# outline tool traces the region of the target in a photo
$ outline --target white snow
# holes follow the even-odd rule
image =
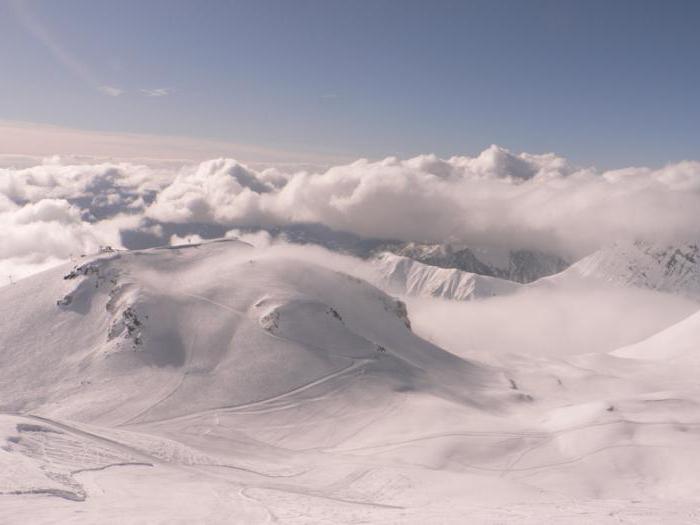
[[[581,260],[560,274],[540,280],[595,279],[623,285],[632,285],[672,293],[685,295],[700,301],[700,250],[696,244],[664,244],[636,241],[632,242],[619,242],[597,251]]]
[[[636,344],[627,346],[614,351],[613,355],[638,359],[662,360],[666,362],[672,361],[691,362],[696,363],[700,362],[700,311],[674,325]]]
[[[432,315],[405,305],[359,277],[378,270],[344,263],[315,249],[259,248],[229,240],[133,252],[122,251],[55,268],[0,288],[0,522],[5,523],[618,523],[696,523],[700,517],[700,458],[697,374],[698,313],[682,321],[697,303],[663,294],[676,311],[656,335],[640,343],[629,331],[619,336],[623,350],[585,351],[586,330],[579,330],[580,350],[542,357],[515,347],[508,353],[463,346],[453,338],[446,350],[423,338]],[[446,312],[458,307],[489,308],[513,297],[524,320],[542,305],[529,299],[551,289],[571,290],[555,279],[523,288],[512,282],[427,266],[388,254],[382,258],[389,291],[398,283],[400,292],[438,297]],[[632,291],[635,301],[661,297],[661,292]],[[600,307],[600,300],[580,303],[582,317]],[[511,330],[507,322],[489,327],[492,333]],[[615,293],[633,288],[616,282]]]
[[[463,301],[509,294],[518,290],[522,286],[515,282],[458,270],[427,265],[409,258],[387,253],[383,253],[377,257],[375,261],[381,276],[380,283],[393,293],[458,300]]]

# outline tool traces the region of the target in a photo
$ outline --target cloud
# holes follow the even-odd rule
[[[273,186],[265,180],[265,172],[258,173],[232,159],[218,159],[202,163],[193,171],[186,170],[179,174],[157,197],[153,205],[149,207],[147,216],[160,221],[182,223],[192,222],[203,223],[210,222],[226,224],[253,225],[257,223],[269,224],[275,220],[271,217],[264,217],[259,201],[262,196],[272,191]]]
[[[43,163],[27,168],[0,168],[0,243],[0,269],[7,274],[19,277],[71,259],[83,253],[92,253],[105,244],[121,246],[121,230],[149,230],[148,225],[142,225],[142,214],[158,188],[158,171],[146,166],[122,163],[78,164],[63,164],[61,157],[46,158]],[[150,230],[157,230],[157,226],[150,226]]]
[[[27,31],[31,35],[44,45],[49,52],[56,60],[69,71],[87,84],[96,85],[97,83],[93,74],[86,65],[66,49],[63,46],[58,39],[54,37],[48,29],[34,13],[26,2],[16,0],[12,0],[10,4],[17,19]]]
[[[164,88],[160,88],[148,89],[144,88],[139,91],[146,96],[151,97],[160,97],[168,95],[172,92],[168,89]]]
[[[169,242],[169,246],[178,246],[203,243],[204,239],[200,236],[196,234],[185,236],[180,236],[175,234],[170,237]]]
[[[414,331],[436,344],[464,357],[470,357],[477,353],[498,360],[498,355],[518,353],[534,356],[562,357],[566,355],[596,352],[608,352],[625,345],[639,341],[697,312],[698,303],[681,297],[633,287],[612,287],[588,282],[584,285],[561,288],[527,288],[513,295],[492,298],[483,301],[455,302],[421,298],[406,298]]]
[[[263,230],[255,232],[246,232],[236,229],[226,231],[225,238],[240,240],[258,248],[266,248],[272,245],[276,242],[282,243],[282,239],[274,239],[269,232]]]
[[[658,169],[632,168],[603,172],[575,167],[556,155],[515,154],[494,145],[477,156],[440,159],[430,154],[404,160],[391,157],[380,161],[361,160],[316,173],[303,171],[281,176],[268,170],[257,171],[231,160],[210,161],[180,174],[161,192],[145,213],[153,219],[170,222],[205,222],[241,226],[280,226],[296,223],[320,223],[334,229],[366,237],[437,242],[453,242],[543,249],[577,257],[618,239],[642,238],[666,240],[670,238],[699,239],[700,227],[695,217],[700,205],[700,162],[683,162]]]
[[[95,252],[102,244],[120,245],[118,230],[106,224],[95,224],[84,221],[80,209],[63,199],[45,199],[19,206],[3,196],[0,202],[0,223],[4,224],[0,231],[0,267],[6,275],[12,275],[16,278],[77,257],[82,254]]]
[[[172,170],[186,164],[190,164],[221,156],[234,156],[252,166],[276,166],[287,171],[306,169],[317,171],[341,162],[347,162],[347,158],[317,154],[294,152],[253,145],[192,138],[131,133],[120,133],[75,129],[37,123],[0,120],[0,165],[27,165],[32,158],[34,163],[44,157],[58,155],[78,160],[82,163],[110,161],[117,159],[168,167]]]
[[[71,250],[84,249],[107,237],[115,244],[114,237],[127,230],[141,234],[141,243],[167,242],[174,234],[184,239],[195,235],[210,237],[239,229],[239,234],[260,228],[283,227],[301,223],[314,223],[367,238],[372,238],[540,249],[575,258],[620,239],[677,240],[700,240],[697,212],[700,207],[700,162],[685,161],[658,168],[636,167],[607,171],[577,167],[555,154],[517,154],[494,145],[475,156],[457,156],[445,160],[428,154],[404,160],[392,157],[376,161],[364,159],[326,169],[284,171],[276,168],[257,169],[233,159],[221,158],[179,167],[120,162],[76,162],[74,158],[52,157],[32,167],[0,169],[0,211],[13,233],[7,244],[25,247],[8,250],[0,258],[30,253],[29,248],[50,231],[56,231],[57,239],[66,233],[46,224],[67,225]],[[39,250],[43,257],[66,258],[63,247],[49,242]],[[22,234],[31,241],[20,243]]]
[[[79,205],[87,215],[98,213],[108,207],[114,208],[114,214],[132,207],[144,207],[145,203],[139,202],[159,189],[159,171],[145,166],[126,163],[64,164],[60,156],[44,159],[42,164],[26,168],[0,168],[0,194],[17,203],[34,202],[44,199],[65,199]]]
[[[99,87],[100,91],[105,94],[113,97],[117,97],[121,95],[125,92],[124,90],[113,86],[104,85]]]
[[[28,2],[20,0],[11,0],[10,5],[16,18],[26,31],[44,46],[52,57],[68,72],[85,84],[110,96],[120,96],[124,91],[118,88],[101,84],[93,71],[80,58],[65,47],[62,43],[36,15],[32,10]]]

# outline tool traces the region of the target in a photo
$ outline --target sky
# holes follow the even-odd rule
[[[700,2],[672,1],[382,1],[188,1],[0,0],[0,275],[23,276],[107,245],[131,249],[165,245],[193,235],[208,238],[261,228],[273,231],[319,226],[361,238],[545,251],[573,261],[616,242],[635,240],[671,244],[700,242],[700,104],[697,93],[700,85]]]
[[[246,160],[332,163],[360,157],[377,158],[434,153],[442,157],[477,154],[492,144],[534,153],[555,152],[580,165],[607,168],[662,165],[698,157],[700,146],[700,30],[700,3],[692,1],[434,1],[188,1],[0,0],[0,154],[73,153],[124,156],[187,156],[199,159],[225,154]],[[16,129],[33,131],[18,143]]]

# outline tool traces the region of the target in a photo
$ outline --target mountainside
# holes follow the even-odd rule
[[[375,264],[380,273],[382,287],[394,293],[431,297],[463,301],[509,294],[518,290],[522,286],[512,281],[476,274],[455,269],[445,268],[423,264],[407,257],[398,256],[390,253],[384,253],[375,258]]]
[[[700,449],[697,443],[697,362],[691,359],[666,362],[665,355],[693,355],[697,322],[688,320],[669,330],[659,345],[673,350],[653,362],[614,354],[589,354],[548,359],[514,352],[494,355],[477,347],[460,358],[461,342],[450,353],[415,334],[405,305],[366,282],[335,270],[340,262],[316,249],[283,246],[257,249],[236,240],[102,255],[37,274],[0,290],[0,523],[154,523],[179,521],[198,523],[464,523],[465,515],[477,522],[562,523],[585,508],[584,519],[598,523],[637,522],[641,511],[653,522],[678,522],[698,513]],[[439,269],[387,253],[380,261],[407,291],[464,299],[513,292],[520,284],[443,268]],[[446,308],[489,305],[487,301],[433,301]],[[457,309],[435,326],[461,322]],[[506,330],[517,314],[492,330]]]
[[[380,383],[400,388],[423,388],[456,398],[468,398],[464,378],[473,376],[479,385],[487,374],[477,366],[461,360],[412,335],[404,305],[362,281],[303,262],[282,257],[257,257],[254,249],[243,243],[232,241],[177,248],[117,253],[90,260],[69,271],[60,267],[0,290],[0,304],[5,306],[0,334],[0,405],[5,411],[33,410],[89,421],[161,418],[192,412],[253,402],[288,392],[330,375],[358,369],[383,377]],[[100,398],[99,405],[84,400]]]
[[[318,224],[298,224],[269,230],[271,237],[297,244],[316,244],[332,250],[364,258],[374,258],[386,252],[409,258],[428,265],[457,270],[524,283],[532,282],[540,278],[558,273],[567,268],[570,263],[558,256],[538,251],[517,249],[513,250],[489,247],[458,246],[447,243],[423,243],[363,238],[353,234],[335,231]],[[259,229],[246,230],[255,233]]]
[[[425,264],[438,267],[456,269],[466,272],[513,281],[520,283],[529,283],[542,277],[552,275],[562,271],[570,265],[566,261],[554,255],[528,250],[498,250],[493,248],[473,249],[466,247],[458,248],[448,244],[392,243],[381,245],[378,251],[389,251],[397,255],[410,258]]]
[[[672,245],[658,244],[636,241],[634,242],[620,242],[602,249],[579,261],[555,278],[557,279],[580,278],[592,278],[622,285],[631,285],[666,292],[679,294],[700,300],[700,250],[697,245],[692,243]]]
[[[638,343],[621,348],[613,352],[615,356],[635,359],[658,360],[699,364],[700,360],[700,310],[699,312],[660,332]]]

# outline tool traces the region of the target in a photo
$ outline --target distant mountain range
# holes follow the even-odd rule
[[[700,300],[700,251],[697,245],[688,243],[672,245],[636,241],[632,242],[619,242],[599,250],[570,266],[550,275],[554,270],[566,264],[553,256],[535,252],[517,251],[503,252],[500,261],[494,258],[494,252],[481,254],[481,259],[470,249],[452,250],[449,245],[432,245],[406,244],[392,246],[400,255],[386,251],[377,255],[373,261],[380,274],[379,285],[393,293],[464,301],[510,294],[529,284],[536,286],[551,284],[555,285],[592,279],[618,285],[627,285],[680,295],[692,299]],[[536,284],[533,279],[538,275],[542,277]]]
[[[459,247],[449,244],[393,243],[388,243],[379,247],[383,251],[388,251],[400,256],[408,257],[422,263],[442,268],[450,268],[481,275],[514,281],[518,283],[528,283],[543,277],[558,273],[567,268],[570,263],[555,255],[532,250],[515,250],[488,248]]]
[[[430,243],[408,242],[392,240],[365,239],[349,233],[333,231],[324,226],[315,224],[305,224],[270,230],[271,235],[276,238],[282,238],[290,242],[300,244],[317,244],[332,250],[346,253],[364,258],[377,257],[386,252],[409,258],[424,264],[444,268],[451,269],[523,283],[528,283],[543,277],[558,273],[567,268],[571,263],[556,255],[534,250],[459,245],[451,243]]]

